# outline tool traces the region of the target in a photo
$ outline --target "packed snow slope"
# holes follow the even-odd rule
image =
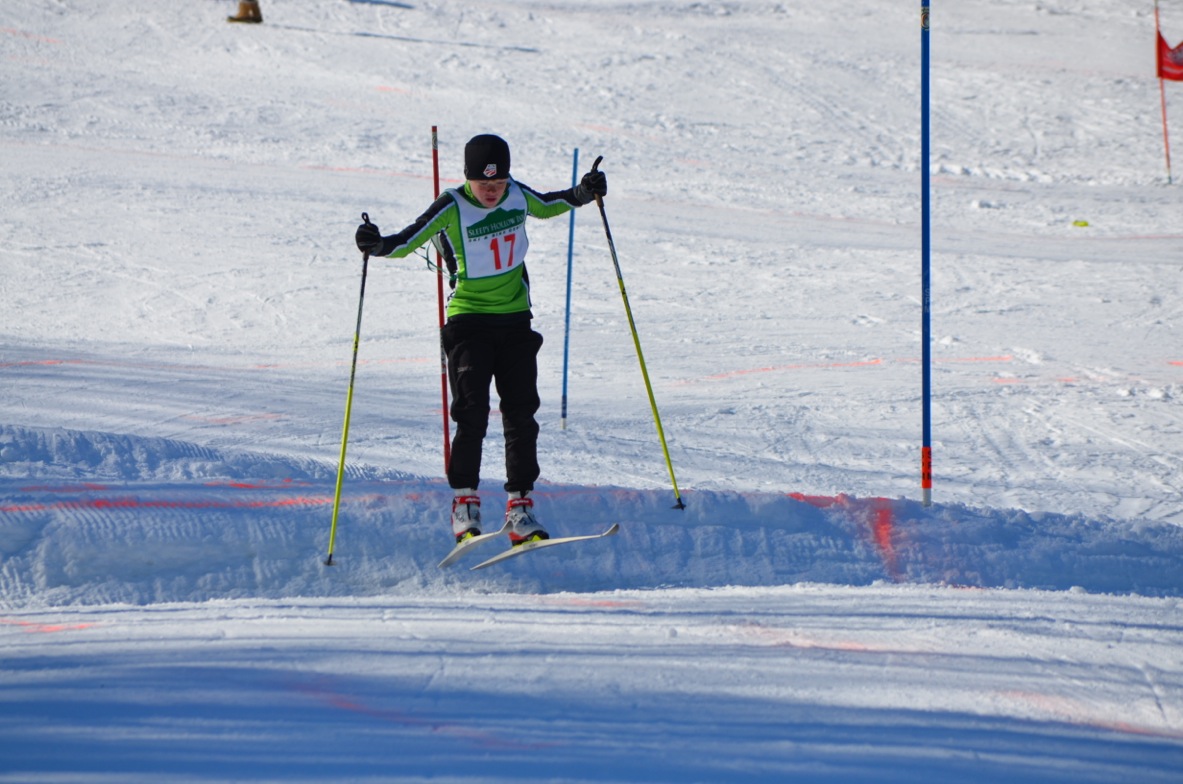
[[[611,0],[262,0],[263,25],[226,25],[233,0],[144,4],[4,0],[0,23],[0,781],[836,781],[1177,782],[1183,762],[1183,188],[1167,182],[1150,0],[987,0],[934,4],[932,19],[934,505],[921,505],[920,8],[887,0],[840,3]],[[542,332],[539,516],[556,536],[623,527],[617,538],[529,555],[481,572],[435,567],[449,548],[435,276],[424,259],[370,261],[364,299],[353,233],[363,211],[388,234],[409,223],[433,200],[431,129],[437,126],[442,187],[459,185],[464,141],[494,131],[512,144],[514,177],[541,190],[561,189],[603,155],[608,219],[685,511],[666,466],[600,214],[592,207],[563,218],[530,227],[535,328]],[[334,566],[325,566],[358,311],[362,318]],[[487,520],[500,517],[503,438],[494,415],[481,487]],[[1173,44],[1183,35],[1183,6],[1163,0],[1163,30]],[[1183,87],[1166,84],[1168,122],[1183,129]]]
[[[872,0],[833,9],[795,3],[498,3],[268,2],[263,26],[226,25],[218,2],[149,9],[14,1],[2,11],[4,183],[2,348],[3,576],[7,601],[145,601],[388,591],[449,581],[432,567],[447,538],[434,275],[423,260],[372,262],[367,280],[338,547],[342,570],[322,571],[360,289],[360,260],[350,236],[363,210],[388,232],[407,224],[433,197],[431,128],[438,125],[442,184],[457,183],[464,139],[490,129],[511,140],[517,178],[547,190],[569,183],[575,147],[584,171],[601,154],[611,182],[606,207],[686,512],[669,512],[674,499],[599,216],[590,208],[576,214],[570,329],[565,326],[567,219],[533,226],[535,325],[543,334],[540,516],[559,534],[622,522],[623,539],[582,553],[571,578],[551,583],[526,565],[486,578],[504,589],[896,581],[1180,593],[1183,250],[1180,189],[1165,184],[1148,9],[1117,2],[984,2],[937,9],[933,22],[935,507],[917,505],[920,449],[918,15]],[[501,442],[495,415],[483,483],[489,515],[498,515]],[[559,427],[567,343],[568,427]]]

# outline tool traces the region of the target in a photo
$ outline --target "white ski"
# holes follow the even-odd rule
[[[443,560],[438,564],[438,568],[445,568],[454,563],[475,547],[501,535],[507,532],[509,525],[508,521],[499,530],[470,537],[456,544]]]
[[[563,537],[531,541],[512,547],[472,567],[471,570],[481,569],[511,558],[530,552],[549,547],[604,538],[617,534],[620,526],[616,523],[600,534]]]

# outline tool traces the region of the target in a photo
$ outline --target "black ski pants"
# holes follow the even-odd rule
[[[506,478],[505,491],[531,491],[540,473],[537,457],[538,426],[535,416],[540,404],[537,388],[537,355],[543,343],[542,336],[530,328],[529,321],[500,326],[462,320],[449,322],[441,329],[442,343],[448,362],[448,376],[453,401],[449,410],[456,426],[447,473],[451,488],[479,488],[483,441],[487,432],[490,410],[490,385],[495,382],[499,398],[505,444]]]

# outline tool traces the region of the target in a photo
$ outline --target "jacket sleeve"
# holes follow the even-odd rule
[[[529,216],[545,219],[558,216],[584,204],[576,195],[574,188],[546,193],[541,193],[519,182],[518,184],[527,199],[528,211]]]
[[[425,244],[441,231],[446,231],[450,225],[456,222],[458,216],[453,199],[446,193],[440,196],[428,209],[411,224],[395,234],[383,237],[383,244],[372,255],[396,258],[404,258]]]

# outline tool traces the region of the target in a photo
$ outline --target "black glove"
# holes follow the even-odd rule
[[[359,225],[355,234],[355,238],[358,249],[364,253],[376,254],[379,249],[384,245],[383,238],[379,229],[376,225],[368,222]]]
[[[582,204],[587,204],[595,200],[595,196],[604,197],[607,193],[607,185],[606,176],[603,171],[594,170],[585,174],[574,190],[575,197]]]

